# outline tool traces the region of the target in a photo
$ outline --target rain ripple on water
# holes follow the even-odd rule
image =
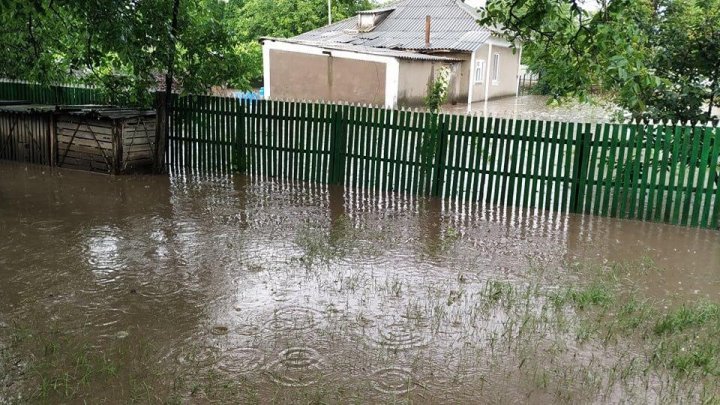
[[[315,349],[303,347],[293,347],[283,351],[279,354],[278,358],[268,365],[267,371],[272,381],[280,385],[288,387],[305,387],[310,386],[318,382],[321,376],[324,366],[321,356]]]
[[[265,356],[260,350],[253,348],[238,347],[229,350],[223,355],[218,367],[220,369],[232,374],[248,374],[261,368],[265,360]]]
[[[270,330],[287,332],[294,331],[302,331],[311,329],[317,326],[318,322],[319,312],[313,309],[299,306],[288,306],[280,309],[274,312],[272,318],[268,321],[267,326]]]
[[[402,368],[390,367],[392,368],[387,368],[381,369],[372,374],[371,379],[373,388],[382,393],[396,395],[401,394],[405,394],[413,390],[417,386],[410,370]]]
[[[399,321],[384,325],[381,324],[375,329],[366,330],[366,336],[374,346],[400,351],[424,347],[430,342],[431,336],[429,328],[424,323],[405,322]]]

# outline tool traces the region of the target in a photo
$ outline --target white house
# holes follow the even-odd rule
[[[503,39],[490,28],[479,25],[476,8],[483,5],[483,1],[437,0],[401,0],[387,7],[360,12],[357,16],[292,38],[267,38],[263,40],[265,96],[274,99],[301,99],[366,103],[394,107],[400,105],[419,105],[423,103],[430,83],[444,70],[449,73],[449,103],[470,103],[517,94],[520,71],[521,47],[515,46]]]

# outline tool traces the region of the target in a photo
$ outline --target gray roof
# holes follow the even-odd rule
[[[389,15],[370,32],[357,32],[357,16],[294,37],[295,40],[310,41],[325,44],[329,43],[359,45],[369,47],[421,51],[437,51],[442,50],[471,52],[483,45],[491,36],[491,30],[476,23],[479,17],[475,10],[458,0],[401,0],[389,6]],[[425,20],[427,15],[431,16],[431,47],[425,47]]]
[[[294,39],[290,39],[266,37],[263,40],[282,42],[303,45],[315,46],[323,49],[362,53],[366,54],[392,57],[401,59],[446,62],[454,62],[461,61],[461,59],[432,55],[425,54],[414,52],[356,45],[340,43],[320,43],[312,41],[306,41]]]

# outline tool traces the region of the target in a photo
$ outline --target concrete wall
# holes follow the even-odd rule
[[[517,79],[519,64],[519,52],[513,54],[512,49],[506,47],[494,45],[490,51],[490,57],[488,60],[488,53],[490,45],[485,45],[478,50],[476,57],[476,61],[484,60],[486,64],[485,80],[489,82],[487,87],[488,93],[488,99],[497,98],[516,95],[517,85]],[[485,101],[486,83],[477,84],[474,80],[475,70],[474,65],[470,72],[473,83],[473,102]],[[497,85],[492,82],[492,60],[495,53],[500,53],[499,79]]]
[[[457,72],[455,78],[455,86],[456,88],[455,97],[448,100],[449,104],[465,103],[467,102],[469,87],[469,70],[471,54],[469,53],[449,53],[440,55],[442,56],[455,59],[459,59],[462,61],[457,63]]]
[[[448,98],[448,102],[455,103],[461,98],[462,88],[462,79],[461,75],[463,71],[460,63],[453,63],[426,61],[408,60],[400,60],[400,64],[398,94],[398,104],[401,106],[420,106],[424,105],[428,87],[443,66],[447,66],[451,69],[451,73],[448,87],[449,93]],[[465,92],[465,99],[467,96],[467,89]]]
[[[381,105],[385,104],[386,72],[386,64],[382,63],[348,59],[323,55],[314,55],[303,53],[278,50],[272,49],[270,53],[270,90],[273,99],[319,100],[328,101],[343,101]]]

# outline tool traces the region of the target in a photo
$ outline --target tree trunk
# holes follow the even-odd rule
[[[716,67],[715,74],[713,80],[711,84],[711,91],[707,116],[709,122],[712,118],[712,113],[716,95],[718,91],[718,82],[720,75],[720,67]]]
[[[162,112],[164,116],[160,119],[162,121],[163,129],[162,133],[158,132],[156,142],[156,158],[155,173],[161,173],[164,169],[164,158],[167,148],[170,131],[170,118],[172,111],[172,88],[174,80],[174,68],[178,30],[178,20],[180,0],[174,0],[173,4],[172,17],[170,36],[170,51],[168,57],[168,62],[165,80],[165,94],[163,102],[164,107]]]
[[[714,86],[710,96],[707,117],[708,121],[712,120],[712,114],[716,92],[717,91],[715,87],[716,86]]]

